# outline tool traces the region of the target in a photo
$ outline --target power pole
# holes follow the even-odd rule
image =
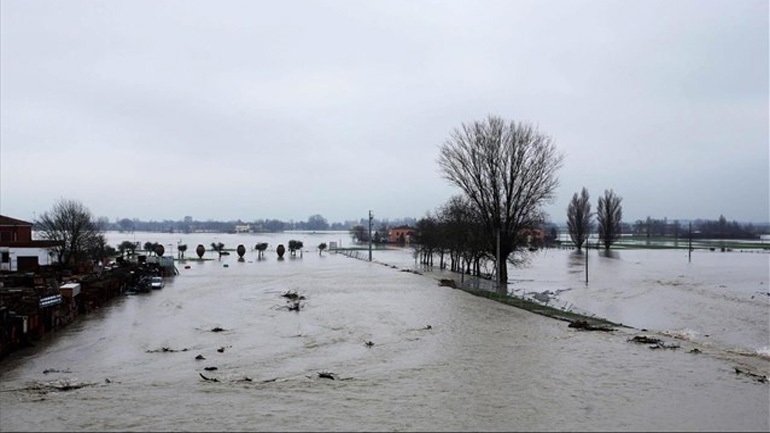
[[[589,253],[588,242],[586,239],[585,258],[585,284],[588,285],[588,255]]]
[[[369,248],[369,261],[372,261],[372,225],[373,215],[371,210],[369,210],[369,223],[368,228]]]
[[[499,228],[498,227],[496,242],[496,248],[497,270],[497,277],[498,287],[502,285],[501,277],[500,246],[500,233],[501,229]]]

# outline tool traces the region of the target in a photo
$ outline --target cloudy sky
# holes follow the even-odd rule
[[[557,198],[545,207],[552,221],[564,223],[570,197],[586,186],[593,202],[608,188],[623,198],[624,221],[652,218],[686,219],[701,218],[761,222],[770,220],[770,181],[768,128],[768,0],[506,0],[146,1],[142,0],[74,1],[1,0],[0,5],[0,214],[31,221],[63,198],[79,200],[98,217],[178,220],[188,215],[198,220],[271,219],[302,221],[317,213],[331,222],[365,218],[371,209],[377,218],[423,217],[460,191],[443,179],[437,163],[439,148],[454,128],[492,115],[535,124],[565,156]]]

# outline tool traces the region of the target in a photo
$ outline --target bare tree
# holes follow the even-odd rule
[[[179,244],[177,248],[178,250],[178,256],[182,259],[184,259],[185,253],[187,249],[188,248],[186,244]]]
[[[568,218],[567,222],[570,238],[579,251],[583,244],[587,239],[592,229],[591,216],[591,207],[589,194],[584,186],[579,197],[577,193],[574,194],[572,199],[569,204],[567,214]]]
[[[61,199],[53,205],[51,212],[45,212],[35,224],[42,239],[59,242],[59,245],[50,249],[56,254],[59,262],[65,265],[74,264],[90,258],[89,254],[100,250],[105,244],[103,231],[88,209],[79,201],[68,199]]]
[[[476,208],[486,231],[487,250],[497,258],[497,273],[501,292],[507,292],[507,262],[513,253],[526,251],[526,240],[522,230],[539,227],[544,217],[541,206],[553,200],[558,181],[556,173],[563,163],[563,155],[557,152],[551,137],[541,133],[531,124],[513,121],[507,122],[499,117],[491,115],[484,120],[462,125],[460,129],[455,128],[440,149],[439,165],[446,179],[460,188]]]
[[[218,255],[219,260],[223,254],[225,244],[221,242],[212,242],[211,245],[212,250],[217,251]]]
[[[260,242],[255,245],[255,248],[258,252],[258,258],[262,258],[264,256],[264,252],[267,248],[269,243],[265,242]]]
[[[605,249],[609,249],[614,242],[620,237],[622,214],[622,209],[621,204],[622,198],[618,196],[611,190],[604,190],[604,196],[598,198],[597,214],[598,228],[598,233],[600,240],[604,243]]]

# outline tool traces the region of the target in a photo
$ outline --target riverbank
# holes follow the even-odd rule
[[[577,323],[589,325],[587,329],[606,330],[612,327],[629,327],[620,323],[616,323],[603,318],[553,307],[544,304],[520,297],[499,293],[496,289],[494,281],[466,275],[460,276],[447,271],[433,277],[439,285],[461,290],[476,296],[482,297],[516,307],[533,313],[568,322],[572,324]],[[368,256],[362,255],[363,248],[347,248],[334,250],[334,252],[355,259],[368,261]],[[403,271],[422,275],[431,273],[430,269],[425,272],[407,268],[400,268],[396,265],[378,260],[371,260],[375,263]]]
[[[0,362],[8,355],[20,349],[34,345],[45,337],[55,333],[68,326],[78,318],[105,306],[116,298],[138,288],[142,279],[154,275],[161,275],[161,269],[157,264],[147,263],[134,263],[126,261],[114,267],[87,271],[74,272],[68,269],[60,270],[44,268],[34,273],[5,273],[0,276]]]
[[[540,282],[533,280],[518,280],[516,286],[525,286],[532,291],[520,288],[514,291],[528,297],[513,295],[510,286],[508,295],[499,293],[493,280],[465,275],[445,270],[408,263],[400,259],[398,250],[392,250],[393,256],[386,250],[377,250],[372,262],[395,270],[417,274],[433,280],[439,285],[462,291],[480,298],[484,298],[539,315],[569,323],[569,327],[577,330],[615,332],[625,336],[629,342],[649,343],[650,349],[677,349],[695,355],[702,355],[732,363],[736,373],[743,373],[759,382],[767,383],[770,378],[770,355],[766,347],[758,350],[718,344],[715,335],[698,333],[692,328],[679,329],[671,328],[640,327],[606,318],[567,302],[559,302],[559,297],[576,290],[568,287],[560,286],[552,270],[556,267],[549,260],[549,280]],[[748,314],[747,306],[743,307],[747,314],[740,320],[748,320],[755,316],[764,317],[765,323],[767,314],[762,315],[761,311],[768,311],[767,304],[762,310],[762,300],[751,297],[752,307],[760,309],[760,314]],[[368,261],[367,253],[358,249],[335,250],[335,252],[362,261]],[[721,261],[728,261],[732,256],[728,253],[700,251],[704,256],[697,257],[697,263],[703,263],[712,254],[722,257]],[[623,293],[620,305],[627,308],[636,303],[634,289]],[[674,292],[683,284],[664,280],[668,292]],[[520,277],[533,270],[526,267],[514,271],[513,278]],[[580,288],[579,291],[589,290],[593,284],[603,291],[607,291],[601,281]],[[603,258],[616,267],[617,256],[611,255]],[[585,257],[580,257],[576,267],[582,272]],[[556,254],[545,252],[553,257],[569,254],[563,250]],[[644,311],[640,314],[658,315],[657,310]],[[760,335],[768,331],[766,324],[757,331]],[[766,255],[761,253],[748,255],[754,258]],[[729,332],[747,331],[740,327]],[[616,268],[615,273],[625,274]],[[761,281],[759,287],[767,287]],[[535,269],[545,265],[540,263]]]

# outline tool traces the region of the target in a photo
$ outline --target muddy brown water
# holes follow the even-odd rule
[[[446,273],[418,269],[409,250],[373,251],[373,262],[315,250],[319,242],[350,242],[344,232],[263,235],[215,235],[230,249],[243,242],[248,249],[241,263],[235,253],[213,260],[178,262],[179,276],[168,278],[164,289],[120,298],[31,347],[9,355],[0,365],[0,431],[464,431],[563,430],[662,431],[707,430],[767,431],[770,427],[770,386],[749,375],[736,373],[734,367],[767,373],[770,359],[763,355],[768,332],[768,302],[755,295],[767,284],[767,255],[697,256],[687,267],[663,270],[674,259],[625,251],[607,263],[589,255],[589,271],[595,268],[595,279],[585,286],[572,252],[552,250],[534,258],[527,270],[511,270],[511,290],[523,294],[552,290],[560,295],[550,301],[609,315],[634,327],[610,333],[569,329],[565,323],[436,284]],[[143,234],[135,240],[176,244],[181,237],[188,246],[188,258],[198,243],[211,244],[214,235]],[[273,248],[297,237],[306,246],[301,256],[278,259]],[[656,335],[679,349],[654,349],[628,340],[638,334]],[[283,294],[291,290],[304,296],[299,312],[289,311]],[[252,245],[261,240],[271,244],[261,261]],[[734,318],[722,325],[696,318],[702,315]],[[703,270],[709,256],[726,266],[721,270]],[[111,244],[126,240],[123,234],[111,233]]]

